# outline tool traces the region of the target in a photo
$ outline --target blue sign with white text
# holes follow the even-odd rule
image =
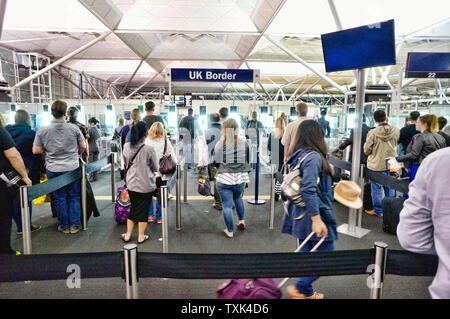
[[[254,70],[228,69],[190,69],[172,68],[171,71],[171,81],[174,82],[254,82]]]

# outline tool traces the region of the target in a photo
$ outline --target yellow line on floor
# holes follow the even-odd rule
[[[187,200],[200,201],[207,201],[215,199],[211,196],[206,197],[204,196],[187,196]],[[99,201],[111,201],[111,196],[95,196],[95,199]],[[260,199],[266,200],[270,200],[270,196],[263,196],[265,195],[257,197]],[[252,199],[255,197],[250,195],[249,195],[247,196],[243,196],[244,201],[245,200]],[[175,198],[170,199],[173,200],[175,200]],[[181,199],[183,202],[183,197]]]

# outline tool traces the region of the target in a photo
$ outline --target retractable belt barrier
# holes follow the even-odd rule
[[[353,275],[369,274],[368,266],[374,263],[374,249],[366,249],[305,253],[273,253],[251,254],[200,254],[156,253],[138,253],[138,271],[139,277],[146,277],[194,279],[253,278],[268,278]],[[122,258],[123,252],[102,252],[96,253],[21,255],[0,255],[0,282],[14,282],[32,280],[65,280],[68,276],[67,267],[74,264],[80,267],[82,278],[123,278],[123,267]],[[386,267],[386,274],[393,274],[403,276],[434,276],[438,266],[438,257],[433,255],[416,254],[407,251],[389,250]]]
[[[364,166],[364,177],[372,181],[382,185],[398,191],[402,193],[407,194],[409,190],[409,180],[400,180],[396,178],[389,176],[384,172],[379,172],[373,171]],[[352,167],[351,163],[336,158],[332,156],[329,156],[329,163],[335,167],[346,170],[351,171]]]

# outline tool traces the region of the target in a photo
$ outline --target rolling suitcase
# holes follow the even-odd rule
[[[399,223],[399,216],[404,204],[405,198],[401,197],[384,197],[382,201],[383,217],[382,228],[384,232],[396,235],[396,230]]]
[[[282,295],[281,287],[290,279],[288,278],[283,279],[279,284],[276,284],[275,280],[271,278],[265,278],[261,279],[231,279],[221,285],[217,291],[217,299],[280,299]],[[314,234],[313,231],[294,252],[299,252],[303,246],[307,243]],[[326,238],[324,235],[310,252],[316,251]]]

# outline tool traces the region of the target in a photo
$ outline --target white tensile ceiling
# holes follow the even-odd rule
[[[325,74],[320,34],[338,30],[338,23],[344,29],[395,18],[395,27],[397,51],[397,66],[378,68],[370,72],[369,81],[379,82],[385,72],[389,83],[395,86],[400,80],[407,53],[411,51],[450,51],[450,2],[446,0],[394,0],[230,0],[9,0],[7,4],[0,44],[21,52],[38,52],[57,60],[106,32],[112,32],[109,36],[66,62],[65,66],[120,84],[127,83],[140,65],[128,88],[135,88],[152,78],[145,88],[168,87],[160,73],[165,69],[172,67],[223,68],[260,68],[263,87],[257,89],[276,90],[282,87],[285,92],[292,92],[316,82],[319,78],[265,38],[267,36],[287,48],[321,73]],[[354,72],[338,72],[327,75],[341,86],[349,86],[354,80]],[[232,89],[224,83],[220,85],[198,85],[189,89],[201,92],[206,89],[220,92]],[[320,81],[313,92],[338,92],[324,81]],[[433,83],[417,81],[413,83],[419,88],[435,87]],[[235,84],[232,88],[251,92],[253,87]],[[332,13],[332,4],[336,9],[338,21]]]

